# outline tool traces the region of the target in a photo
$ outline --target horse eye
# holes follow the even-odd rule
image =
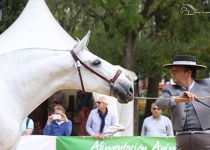
[[[95,60],[92,64],[92,65],[96,66],[102,63],[101,62],[100,60]]]

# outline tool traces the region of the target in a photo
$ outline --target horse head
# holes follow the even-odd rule
[[[90,30],[82,40],[78,42],[71,52],[72,55],[75,61],[75,65],[79,72],[78,71],[78,76],[80,76],[80,83],[83,90],[88,91],[92,91],[108,95],[111,95],[117,97],[120,103],[127,103],[133,99],[133,90],[131,81],[123,74],[121,72],[117,67],[104,60],[93,54],[88,50],[87,45],[89,40],[90,34]]]
[[[2,115],[0,115],[0,119],[5,123],[1,125],[0,132],[1,132],[0,149],[14,149],[20,137],[21,125],[24,118],[33,110],[51,95],[55,92],[61,89],[83,89],[86,91],[95,92],[108,95],[111,95],[119,98],[119,102],[123,103],[127,103],[133,99],[133,90],[131,81],[123,74],[119,71],[117,67],[111,64],[88,51],[87,46],[90,34],[89,31],[86,36],[80,41],[76,45],[69,53],[69,50],[46,49],[42,48],[32,48],[22,49],[6,53],[0,56],[0,88],[1,86],[0,95],[4,100],[2,105],[7,107],[3,107],[0,110],[0,114],[4,114],[5,112],[10,116],[9,119]],[[9,137],[10,141],[3,137]],[[81,73],[78,75],[77,69]],[[15,110],[15,114],[10,110]],[[72,47],[76,43],[72,43]],[[14,73],[11,73],[11,69]]]

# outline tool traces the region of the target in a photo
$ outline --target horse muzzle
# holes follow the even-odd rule
[[[114,92],[114,96],[118,98],[119,103],[123,103],[125,104],[133,100],[134,91],[132,85],[130,84],[125,84],[120,83],[116,84],[113,84],[111,87]]]

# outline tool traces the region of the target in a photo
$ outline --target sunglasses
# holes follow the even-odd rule
[[[100,105],[102,103],[98,101],[95,103]]]
[[[160,110],[160,108],[152,108],[152,110]]]

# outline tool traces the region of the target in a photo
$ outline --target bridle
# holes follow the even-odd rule
[[[74,64],[78,71],[78,73],[79,75],[82,88],[82,92],[85,93],[85,90],[82,78],[81,72],[80,70],[81,64],[88,70],[102,79],[109,83],[110,87],[110,90],[111,88],[111,87],[115,82],[122,72],[122,71],[118,69],[113,78],[112,79],[108,79],[92,69],[90,67],[83,63],[84,62],[80,60],[75,53],[73,49],[71,50],[70,51],[70,52],[75,61],[75,63]],[[110,96],[111,94],[111,90],[110,91]]]

